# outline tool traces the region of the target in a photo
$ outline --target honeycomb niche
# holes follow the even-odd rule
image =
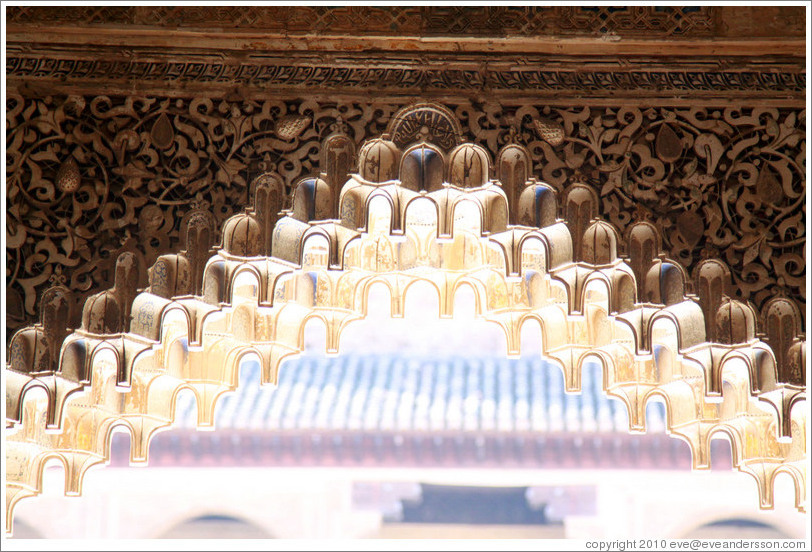
[[[709,468],[711,439],[720,434],[730,438],[734,467],[755,477],[761,508],[773,508],[773,483],[778,474],[787,472],[795,482],[795,507],[806,508],[806,348],[799,309],[789,299],[773,298],[760,317],[752,305],[730,298],[731,275],[723,260],[706,258],[691,275],[663,252],[656,226],[641,220],[623,234],[602,218],[595,189],[575,181],[558,190],[533,176],[529,152],[519,143],[504,144],[494,160],[482,146],[465,142],[455,117],[441,105],[421,104],[405,108],[393,116],[386,133],[355,148],[353,139],[339,130],[323,140],[319,172],[296,182],[291,205],[285,209],[283,178],[270,171],[251,183],[251,206],[226,221],[217,240],[214,218],[204,210],[195,211],[183,221],[184,250],[161,257],[148,269],[148,288],[137,291],[137,258],[126,252],[117,259],[114,287],[86,300],[79,330],[65,331],[71,303],[67,287],[52,287],[42,297],[41,322],[12,336],[7,367],[6,472],[7,508],[6,531],[10,531],[15,503],[41,492],[43,466],[54,458],[65,467],[67,494],[80,494],[87,468],[109,460],[112,431],[121,427],[131,435],[131,462],[147,462],[151,436],[173,424],[177,394],[189,388],[198,402],[198,426],[212,426],[215,403],[221,395],[237,388],[240,360],[254,354],[261,360],[263,382],[276,382],[281,360],[304,350],[304,326],[315,317],[325,323],[327,352],[339,352],[341,330],[368,313],[370,287],[381,282],[389,290],[392,316],[403,316],[406,290],[415,282],[427,282],[438,292],[440,316],[451,316],[456,292],[465,285],[474,292],[476,315],[503,328],[509,355],[519,355],[522,326],[528,321],[542,328],[541,354],[561,365],[567,391],[580,391],[580,370],[587,358],[597,358],[602,365],[605,392],[622,400],[628,410],[630,432],[644,432],[646,405],[653,398],[665,400],[669,433],[690,443],[693,469]]]

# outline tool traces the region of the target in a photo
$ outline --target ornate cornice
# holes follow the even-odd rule
[[[164,93],[183,98],[200,94],[221,97],[237,91],[243,97],[266,96],[271,87],[275,94],[305,92],[310,95],[371,94],[469,97],[484,94],[499,94],[500,100],[531,96],[536,98],[577,97],[603,98],[615,101],[647,99],[727,99],[768,100],[803,105],[807,79],[802,63],[792,58],[767,58],[757,62],[707,57],[667,63],[652,57],[601,59],[568,58],[563,56],[449,55],[433,53],[412,54],[400,53],[371,59],[368,54],[237,53],[163,52],[152,49],[119,50],[112,48],[23,48],[12,46],[7,49],[6,72],[9,88],[18,91],[49,89],[53,93],[73,93],[102,88],[109,93]]]
[[[620,102],[659,101],[674,102],[745,99],[799,107],[805,102],[805,24],[803,8],[631,7],[266,7],[254,6],[197,8],[179,7],[13,7],[8,11],[6,72],[9,88],[33,95],[46,94],[145,94],[149,95],[265,98],[271,89],[275,95],[342,96],[374,95],[396,98],[427,96],[443,101],[498,94],[500,101],[543,98],[550,103],[561,97]]]

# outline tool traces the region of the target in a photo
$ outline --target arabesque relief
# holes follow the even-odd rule
[[[146,286],[146,267],[182,246],[182,229],[193,211],[207,211],[217,229],[250,201],[249,181],[267,171],[281,178],[280,201],[289,207],[293,183],[316,172],[325,155],[325,138],[336,133],[343,137],[327,146],[348,158],[366,140],[382,133],[401,106],[390,103],[267,101],[88,96],[28,98],[10,94],[7,105],[7,321],[10,333],[37,320],[37,307],[47,287],[65,284],[73,293],[71,327],[77,328],[79,308],[88,296],[112,285],[114,260],[125,250],[137,258],[139,287]],[[422,137],[446,148],[452,134],[482,146],[495,161],[508,143],[525,147],[529,171],[559,192],[576,182],[590,186],[598,196],[600,213],[624,234],[635,221],[650,221],[658,231],[664,251],[690,274],[704,258],[721,258],[731,271],[733,295],[761,310],[772,297],[785,297],[805,310],[805,110],[768,108],[628,107],[561,107],[463,103],[407,115],[393,139],[400,144]],[[355,168],[347,161],[323,169],[335,178]],[[503,186],[519,187],[512,176]]]

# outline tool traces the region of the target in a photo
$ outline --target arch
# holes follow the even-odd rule
[[[390,240],[390,236],[385,234],[380,234],[373,239],[362,245],[360,249],[361,261],[361,269],[376,273],[391,272],[397,268],[397,263],[399,259],[396,255],[396,245]]]
[[[460,196],[453,201],[451,208],[451,234],[454,235],[461,229],[470,231],[476,235],[481,236],[486,234],[485,223],[484,206],[474,197],[464,196]],[[478,220],[478,227],[472,224],[468,226],[472,221],[467,220],[473,213],[475,209],[479,217],[474,220]],[[467,224],[462,225],[458,224],[465,218]],[[458,218],[458,209],[462,210],[462,215]]]
[[[682,268],[673,263],[663,263],[663,273],[662,286],[665,290],[663,302],[667,305],[678,303],[684,300],[685,292],[685,285],[686,279]]]
[[[674,355],[678,354],[680,349],[679,334],[673,318],[667,317],[659,317],[655,320],[652,320],[650,327],[649,334],[650,342],[649,351],[653,351],[656,346],[663,346]]]
[[[611,311],[612,299],[612,286],[611,281],[603,272],[597,271],[593,271],[587,275],[581,284],[580,289],[577,295],[573,294],[578,300],[578,304],[572,305],[572,312],[583,313],[586,306],[595,303],[595,299],[590,298],[600,290],[606,290],[603,294],[603,299],[596,299],[600,301],[600,305],[607,313]]]
[[[162,342],[168,337],[173,337],[179,334],[166,331],[169,326],[169,322],[174,315],[180,313],[185,321],[186,325],[185,332],[189,341],[195,340],[197,336],[195,335],[192,315],[184,305],[174,301],[163,306],[160,310],[159,320],[160,320],[158,340]]]
[[[803,384],[800,377],[802,370],[797,373],[793,373],[789,354],[793,341],[803,330],[803,318],[797,306],[788,299],[780,296],[769,299],[762,308],[763,329],[766,336],[766,340],[774,351],[779,371],[779,380],[786,383]]]
[[[774,494],[775,483],[778,477],[782,475],[785,475],[790,477],[794,486],[795,492],[795,507],[799,509],[803,508],[806,490],[803,484],[805,477],[794,465],[780,465],[771,475],[768,484],[772,494]]]
[[[193,403],[195,407],[197,415],[197,423],[199,426],[202,419],[203,410],[202,405],[202,400],[197,391],[191,385],[184,383],[179,383],[173,382],[175,385],[170,394],[169,401],[168,400],[170,418],[173,420],[177,418],[177,408],[181,397],[181,393],[185,393],[193,398]],[[145,447],[145,450],[148,451],[149,447]],[[151,440],[152,436],[151,434],[148,439]]]
[[[231,216],[224,224],[222,234],[222,251],[231,256],[241,258],[261,256],[264,247],[264,243],[260,224],[249,210]]]
[[[532,169],[532,161],[528,150],[523,146],[513,143],[509,143],[502,147],[496,156],[495,167],[496,174],[506,190],[511,205],[518,205],[521,191],[531,177]],[[519,217],[514,217],[509,223],[516,224]]]
[[[373,313],[377,316],[379,310],[387,310],[386,318],[397,318],[393,314],[399,311],[400,307],[393,284],[387,278],[379,276],[372,276],[363,283],[362,290],[363,295],[362,298],[363,304],[362,311],[364,318],[368,317]],[[379,301],[372,301],[370,296],[374,297],[380,295]],[[370,307],[377,304],[382,306],[378,308],[374,307]],[[382,297],[385,292],[386,298]]]
[[[121,418],[120,417],[107,425],[104,431],[104,437],[102,441],[103,445],[102,449],[104,453],[105,460],[112,459],[112,453],[113,437],[115,433],[125,433],[129,436],[130,444],[129,460],[131,464],[138,463],[139,459],[136,456],[136,449],[134,445],[137,439],[135,430],[129,420]]]
[[[184,257],[180,255],[161,255],[148,270],[149,291],[161,297],[168,299],[178,295],[184,295],[189,292],[190,284],[190,271],[189,261]],[[182,290],[182,294],[177,292]]]
[[[537,319],[541,326],[543,332],[544,344],[544,352],[555,349],[564,345],[570,340],[570,330],[567,315],[562,307],[554,305],[548,305],[534,312],[528,313],[524,315],[525,317]]]
[[[55,390],[38,379],[31,378],[23,385],[18,397],[16,408],[15,419],[23,425],[24,405],[28,394],[32,392],[36,393],[36,390],[41,390],[45,393],[46,405],[46,412],[45,417],[46,421],[54,420],[54,425],[59,426],[59,420],[56,419],[59,414],[56,409],[56,402],[57,402]]]
[[[306,329],[309,323],[314,320],[317,320],[324,324],[325,331],[325,348],[328,353],[338,353],[338,343],[335,343],[335,348],[331,350],[330,335],[330,321],[323,314],[316,312],[312,312],[302,318],[298,332],[298,348],[302,351],[306,351],[306,344],[305,337]]]
[[[517,269],[513,256],[513,252],[509,246],[499,240],[491,238],[487,243],[486,254],[486,258],[489,264],[494,268],[499,267],[507,275],[515,274]]]
[[[356,147],[353,139],[342,131],[338,130],[324,138],[320,150],[320,169],[324,171],[324,179],[328,184],[332,192],[333,205],[338,207],[340,192],[350,173],[356,166]]]
[[[431,144],[423,142],[413,145],[406,149],[401,157],[399,174],[401,186],[416,192],[430,192],[441,189],[446,172],[444,157],[440,149]]]
[[[391,181],[397,178],[397,172],[402,154],[397,145],[389,139],[389,135],[382,135],[381,137],[368,140],[363,144],[358,153],[358,171],[360,176],[367,181],[374,183],[381,183]]]
[[[741,357],[735,356],[727,359],[720,368],[719,374],[722,402],[720,406],[722,420],[730,420],[748,412],[751,385],[749,364]]]
[[[581,376],[586,365],[591,362],[595,362],[599,365],[602,379],[602,385],[604,393],[608,388],[608,383],[611,379],[610,374],[614,372],[615,361],[611,354],[604,347],[589,350],[579,356],[574,369],[576,375],[579,390],[581,386]]]
[[[561,207],[572,237],[574,258],[578,260],[582,259],[581,249],[582,239],[589,224],[597,215],[597,207],[599,203],[596,191],[584,184],[574,183],[564,191],[564,198]]]
[[[414,217],[414,210],[417,210],[424,217],[432,210],[422,206],[428,207],[429,202],[433,207],[434,214],[433,223],[429,223],[428,226],[434,226],[434,237],[439,238],[441,234],[441,212],[440,207],[436,200],[432,197],[427,195],[418,195],[407,200],[403,205],[403,213],[402,217],[404,230],[411,226],[418,226],[421,220],[415,221],[410,220]]]
[[[505,246],[500,241],[493,240],[484,243],[484,263],[488,265],[491,269],[506,275],[510,275],[512,273],[508,263],[510,259],[508,256],[510,254]]]
[[[265,302],[266,298],[264,297],[266,288],[265,281],[266,279],[258,267],[249,263],[241,263],[230,271],[229,295],[230,299],[230,304],[234,305],[235,301],[236,286],[241,285],[240,280],[246,280],[250,278],[255,282],[253,295],[256,300],[257,304]]]
[[[168,375],[173,375],[183,380],[183,373],[186,369],[189,358],[188,342],[186,337],[180,336],[176,336],[168,343],[167,350],[164,361],[164,368]],[[175,373],[177,368],[181,373]]]
[[[360,247],[362,240],[362,236],[358,234],[347,239],[343,244],[340,251],[335,251],[336,257],[337,267],[330,267],[333,268],[337,268],[342,271],[345,271],[351,268],[358,266],[352,256],[356,249]]]
[[[594,220],[589,225],[585,231],[581,243],[580,260],[595,266],[603,266],[612,265],[618,258],[618,249],[619,239],[617,230],[609,223],[599,220]]]
[[[284,186],[279,175],[271,172],[265,172],[251,181],[252,192],[249,196],[253,198],[253,209],[261,229],[263,250],[266,255],[271,254],[271,241],[275,224],[283,208]]]
[[[124,383],[125,385],[129,383],[128,373],[126,375],[126,366],[120,349],[108,341],[102,341],[93,348],[90,357],[90,367],[94,366],[96,361],[96,357],[105,351],[112,353],[117,372],[116,385]],[[87,374],[87,378],[79,381],[85,384],[90,384],[90,374]]]
[[[483,312],[482,306],[484,302],[482,298],[483,296],[487,296],[487,289],[481,281],[473,277],[464,277],[456,281],[450,295],[450,303],[455,306],[456,302],[457,293],[463,286],[470,288],[474,296],[474,300],[475,316],[481,316]]]
[[[550,272],[550,245],[547,236],[540,232],[532,231],[523,235],[520,239],[518,245],[519,254],[521,259],[518,269],[519,276],[525,268],[525,247],[536,242],[540,243],[541,249],[542,262],[534,261],[532,268],[536,270],[541,270],[545,273]],[[537,255],[539,253],[532,252]]]
[[[443,314],[442,293],[438,285],[438,283],[428,278],[418,277],[406,283],[403,288],[402,293],[404,300],[404,314],[409,296],[409,290],[412,289],[417,283],[417,287],[424,287],[424,284],[427,284],[427,289],[433,289],[431,290],[437,294],[432,294],[432,297],[436,297],[438,306],[437,313],[438,318],[444,318]]]
[[[645,278],[645,298],[647,302],[669,306],[682,302],[685,298],[687,277],[683,268],[675,262],[665,259],[661,259],[652,264]]]
[[[239,514],[222,513],[214,514],[199,514],[184,521],[177,522],[157,533],[157,538],[166,539],[197,539],[201,538],[216,539],[266,539],[273,538],[272,534],[256,523],[243,517]]]
[[[489,185],[483,190],[475,193],[480,198],[483,208],[484,221],[483,235],[487,235],[506,231],[508,227],[509,214],[508,199],[498,182]]]
[[[562,267],[571,264],[574,260],[574,244],[572,236],[568,227],[564,222],[559,222],[550,226],[533,231],[545,236],[548,247],[548,270],[552,271],[556,268]]]
[[[70,487],[70,463],[66,456],[60,452],[54,451],[40,453],[32,462],[30,469],[33,473],[37,473],[37,486],[40,492],[44,492],[43,480],[44,472],[48,465],[55,463],[61,466],[64,479],[63,487],[65,496],[75,496],[75,493],[72,493]]]
[[[772,350],[764,347],[758,347],[753,356],[753,374],[754,392],[767,392],[775,389],[778,383],[778,370]]]
[[[731,462],[733,469],[739,468],[742,462],[742,458],[740,453],[742,446],[742,437],[737,428],[730,424],[724,423],[710,429],[705,437],[704,446],[710,451],[712,441],[720,439],[726,440],[729,444],[729,449],[731,453]],[[726,419],[723,413],[722,418]]]
[[[685,348],[682,337],[682,331],[680,322],[674,313],[665,310],[661,310],[652,315],[645,328],[643,341],[645,351],[651,351],[653,343],[652,340],[652,336],[654,332],[654,325],[659,321],[667,321],[671,323],[675,329],[678,344],[677,351],[678,352]]]
[[[255,346],[242,344],[230,350],[227,355],[225,362],[228,367],[228,371],[232,376],[230,385],[236,389],[239,384],[242,371],[243,362],[246,357],[250,358],[255,357],[257,363],[262,377],[261,382],[270,382],[271,380],[265,378],[266,372],[270,377],[268,358],[268,354],[264,353]]]
[[[730,285],[732,278],[729,269],[725,263],[717,259],[704,259],[698,263],[694,270],[694,289],[700,300],[706,320],[706,332],[711,340],[715,340],[715,325],[714,316],[723,298],[730,295]]]
[[[644,292],[643,283],[652,263],[654,262],[662,248],[660,233],[654,225],[646,221],[638,221],[628,227],[626,234],[627,249],[626,251],[629,258],[629,264],[635,275],[639,286],[638,293],[642,296]]]
[[[539,351],[544,355],[548,349],[547,344],[547,331],[545,326],[546,322],[541,316],[533,312],[530,312],[522,315],[517,325],[518,330],[517,331],[520,337],[520,351],[523,357],[525,339],[523,338],[527,328],[534,326],[537,326],[539,334],[540,346]]]
[[[646,392],[641,401],[641,412],[643,415],[643,430],[645,430],[647,408],[650,401],[654,401],[663,402],[665,409],[665,429],[667,434],[672,434],[672,428],[679,423],[680,419],[679,407],[675,402],[674,397],[686,392],[690,393],[690,390],[686,390],[686,385],[682,381],[679,386],[671,387],[656,387]],[[675,434],[688,444],[694,464],[699,452],[695,450],[695,443],[679,433]]]
[[[317,237],[324,239],[327,243],[327,250],[326,259],[317,259],[321,262],[316,266],[322,266],[325,268],[335,264],[335,258],[336,246],[334,237],[323,228],[319,227],[309,227],[303,234],[300,239],[298,250],[299,257],[298,262],[299,266],[305,267],[311,265],[305,262],[306,245],[308,241]]]
[[[775,539],[790,538],[802,538],[801,534],[795,535],[791,527],[783,525],[780,517],[772,518],[772,523],[765,523],[743,508],[735,508],[729,509],[723,513],[719,512],[716,504],[709,504],[704,507],[697,508],[691,515],[673,534],[673,538],[692,539],[749,538],[771,538]],[[759,533],[758,530],[765,530],[770,527],[777,533]],[[753,532],[749,532],[748,528],[752,528]],[[713,529],[711,532],[705,529]]]
[[[365,223],[365,233],[373,233],[373,230],[382,231],[384,227],[379,227],[378,213],[373,213],[373,208],[380,211],[380,207],[376,207],[372,204],[382,205],[385,203],[388,208],[388,226],[387,234],[391,235],[397,230],[401,229],[400,221],[398,216],[399,212],[396,208],[396,202],[394,198],[380,189],[372,192],[366,197],[364,208],[366,212]],[[374,221],[370,220],[373,216],[377,219]]]
[[[490,180],[491,163],[490,154],[482,146],[472,143],[462,143],[457,146],[449,153],[446,168],[447,172],[446,181],[452,185],[461,188],[478,188],[484,185]]]
[[[774,372],[775,374],[774,362],[771,355],[763,350],[750,356],[742,350],[737,349],[733,349],[724,353],[719,361],[719,365],[713,376],[709,381],[713,386],[709,393],[717,394],[721,387],[724,369],[727,364],[734,361],[738,361],[742,363],[747,367],[749,383],[748,388],[752,394],[757,394],[761,388],[761,383],[762,374],[765,379],[765,384],[769,386],[771,381],[774,387],[775,379]]]
[[[290,214],[297,220],[306,223],[311,221],[329,219],[333,213],[333,196],[327,183],[320,176],[305,176],[298,179],[293,185],[293,207]]]
[[[301,253],[301,264],[303,268],[315,269],[325,269],[329,267],[331,263],[332,240],[326,232],[321,231],[307,232],[302,240]]]

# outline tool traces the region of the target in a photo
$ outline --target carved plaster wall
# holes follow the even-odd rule
[[[135,253],[140,269],[139,285],[146,286],[146,269],[161,255],[179,249],[181,227],[195,208],[212,212],[218,226],[248,203],[248,182],[264,171],[278,172],[290,193],[292,183],[317,171],[323,139],[341,129],[352,139],[351,149],[382,132],[401,104],[384,101],[336,102],[274,99],[241,101],[207,98],[83,95],[30,98],[11,92],[7,102],[7,316],[9,332],[34,322],[43,290],[58,283],[75,291],[74,328],[84,298],[111,285],[114,261],[123,250]],[[795,300],[801,312],[805,312],[805,109],[759,107],[675,107],[508,105],[493,101],[448,104],[465,139],[482,145],[494,159],[505,144],[515,142],[528,147],[534,173],[559,191],[576,181],[590,185],[600,197],[601,213],[623,232],[634,222],[647,219],[659,229],[665,251],[691,274],[702,258],[719,257],[729,265],[738,298],[750,301],[759,309],[776,294]],[[422,135],[441,143],[450,124],[438,114],[436,120],[408,120],[402,145]]]

